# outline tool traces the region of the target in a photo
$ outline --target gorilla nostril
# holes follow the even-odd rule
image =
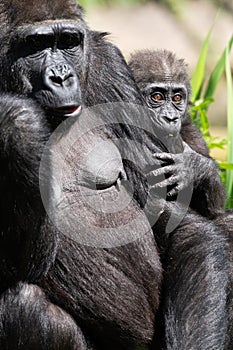
[[[52,83],[61,85],[63,81],[63,79],[59,76],[51,76],[50,79],[52,82]]]
[[[44,72],[43,79],[44,83],[46,87],[53,90],[56,88],[71,88],[75,86],[75,82],[77,78],[76,74],[73,68],[67,65],[63,65],[61,64],[59,65],[54,65],[46,68]]]
[[[164,116],[164,119],[169,123],[174,122],[178,120],[178,117],[169,117],[171,116],[167,117],[169,116]]]

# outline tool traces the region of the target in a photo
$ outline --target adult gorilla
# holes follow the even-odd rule
[[[137,201],[133,198],[121,220],[120,225],[140,214],[141,230],[147,233],[130,243],[116,248],[100,248],[84,245],[56,230],[47,216],[41,201],[39,189],[39,166],[45,143],[56,126],[68,117],[80,115],[81,106],[90,106],[106,102],[143,102],[119,50],[104,39],[104,35],[89,30],[81,18],[81,11],[74,1],[41,1],[38,8],[38,1],[0,1],[1,41],[0,158],[1,162],[0,185],[1,190],[0,251],[0,286],[1,292],[0,309],[0,349],[114,349],[156,348],[154,343],[163,336],[156,333],[155,315],[158,308],[162,272],[156,245],[145,215]],[[222,349],[225,337],[226,327],[225,303],[226,273],[225,241],[220,230],[204,218],[187,215],[180,226],[173,232],[169,242],[171,265],[167,272],[170,282],[166,301],[167,349]],[[67,162],[67,171],[64,175],[69,205],[69,194],[77,192],[76,203],[79,203],[79,188],[89,186],[93,177],[98,179],[94,194],[104,202],[104,198],[124,189],[123,181],[127,175],[140,195],[141,188],[145,193],[144,183],[135,165],[123,163],[121,151],[111,141],[122,136],[131,140],[147,141],[146,136],[137,135],[137,128],[132,129],[126,125],[112,125],[88,134],[77,155],[73,152]],[[95,155],[93,163],[84,171],[81,185],[73,181],[71,167],[75,168],[77,159],[82,156],[82,147],[88,151],[88,143],[93,141],[93,136],[107,142],[108,148],[103,154],[102,164],[109,164],[98,178],[99,164]],[[119,224],[119,215],[102,215],[98,224],[113,227]],[[150,153],[141,148],[132,154],[147,163]],[[138,232],[136,224],[126,235]],[[82,227],[77,226],[77,237],[82,234]],[[58,143],[64,138],[59,132]],[[131,118],[124,111],[126,120]],[[89,221],[84,217],[84,226]],[[96,236],[94,228],[91,236]],[[53,176],[50,180],[53,189]],[[150,144],[145,147],[150,151]]]

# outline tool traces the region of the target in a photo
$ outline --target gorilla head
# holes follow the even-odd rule
[[[136,81],[145,98],[147,104],[150,109],[153,109],[157,126],[161,126],[161,130],[165,133],[170,134],[179,134],[181,126],[188,116],[188,108],[191,89],[187,72],[186,66],[183,59],[179,59],[172,52],[165,50],[147,50],[143,51],[140,51],[132,55],[129,64],[133,72]]]
[[[40,104],[45,111],[47,115],[60,121],[65,117],[78,114],[81,109],[81,100],[80,81],[82,73],[81,68],[83,61],[83,45],[85,26],[81,19],[81,8],[73,2],[69,1],[64,5],[63,1],[52,2],[46,1],[40,2],[40,10],[38,10],[38,1],[3,1],[1,6],[2,10],[1,14],[2,20],[1,42],[3,47],[1,49],[5,54],[5,60],[1,66],[1,75],[3,78],[1,82],[1,88],[6,91],[14,92],[25,95],[34,99]]]

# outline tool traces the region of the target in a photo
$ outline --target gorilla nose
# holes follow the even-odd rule
[[[57,87],[71,87],[74,83],[76,79],[76,74],[72,67],[68,65],[64,64],[59,64],[51,67],[51,66],[46,68],[44,78],[44,82],[47,87],[53,89]]]
[[[174,122],[176,122],[178,119],[178,117],[174,116],[164,116],[165,121],[169,123]]]

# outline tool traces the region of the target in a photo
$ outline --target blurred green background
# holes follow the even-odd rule
[[[176,53],[178,57],[185,59],[189,66],[189,73],[192,78],[193,92],[191,114],[206,140],[212,156],[218,161],[221,176],[226,186],[228,198],[227,207],[233,207],[233,91],[232,82],[233,52],[232,48],[233,38],[233,0],[115,0],[78,0],[85,10],[85,19],[91,28],[110,33],[109,39],[120,48],[127,61],[131,53],[137,50],[146,48],[153,49],[157,48],[170,50]]]
[[[191,76],[195,68],[200,52],[202,44],[206,37],[214,21],[216,21],[210,37],[206,68],[206,77],[212,71],[217,61],[221,55],[232,35],[233,27],[233,0],[153,0],[149,1],[145,0],[80,0],[79,2],[86,9],[85,18],[91,28],[98,30],[106,31],[110,33],[109,39],[119,47],[127,59],[134,50],[149,48],[164,48],[172,50],[180,57],[184,58],[189,65],[189,71]],[[212,134],[222,137],[226,136],[227,112],[227,92],[225,75],[223,75],[215,92],[214,101],[209,108],[208,115]],[[215,152],[217,158],[224,160],[225,156],[225,151],[216,149]],[[233,55],[231,50],[230,60],[233,68]]]
[[[108,5],[119,4],[117,5],[140,4],[138,3],[144,4],[147,2],[155,2],[160,3],[166,6],[169,10],[174,11],[175,9],[175,11],[183,6],[185,1],[188,1],[186,0],[136,0],[80,0],[79,3],[85,7],[95,5]],[[231,0],[212,0],[211,2],[215,4],[215,6],[219,7],[220,6],[226,9],[227,10],[232,10],[233,8],[233,4]]]

